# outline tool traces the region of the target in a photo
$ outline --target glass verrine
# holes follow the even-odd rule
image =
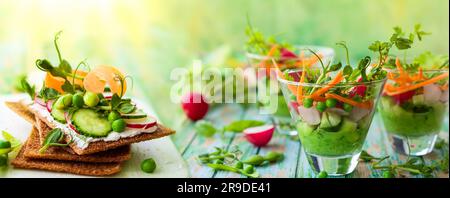
[[[435,142],[440,131],[448,108],[448,99],[449,95],[448,88],[448,69],[438,70],[419,70],[413,71],[408,71],[388,70],[388,78],[380,103],[378,107],[384,126],[394,150],[407,155],[418,156],[422,156],[432,152]]]
[[[277,54],[273,56],[269,56],[260,54],[248,53],[246,54],[249,65],[253,68],[257,69],[257,80],[276,80],[275,69],[271,70],[270,78],[266,78],[266,67],[275,68],[272,59],[273,59],[281,71],[292,70],[300,70],[303,66],[307,66],[309,68],[320,68],[320,61],[311,51],[320,57],[321,61],[326,65],[332,62],[335,54],[334,49],[329,47],[309,45],[298,45],[293,47],[292,51],[281,48]],[[289,118],[290,115],[288,110],[289,106],[285,101],[280,90],[274,90],[279,96],[277,101],[278,105],[277,111],[273,114],[279,117],[284,117]],[[283,129],[278,130],[279,133],[296,136],[298,131],[292,131]],[[293,78],[298,78],[298,74],[291,73]],[[270,105],[270,103],[260,104],[263,105]],[[277,122],[282,120],[274,120]]]
[[[316,172],[326,171],[330,175],[343,175],[351,173],[357,166],[359,156],[366,138],[375,111],[375,107],[386,79],[368,82],[357,82],[341,83],[334,85],[330,90],[327,84],[301,83],[295,80],[287,80],[279,76],[278,79],[285,99],[290,105],[290,111],[293,121],[295,122],[301,144],[311,167]],[[317,97],[308,100],[309,94],[318,90],[326,90],[323,97]],[[323,109],[323,103],[327,105]],[[335,102],[327,102],[332,100]]]

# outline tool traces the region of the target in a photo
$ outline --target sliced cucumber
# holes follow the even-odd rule
[[[137,110],[133,113],[129,114],[121,114],[121,117],[124,119],[138,119],[145,118],[148,116],[141,110]]]
[[[73,114],[72,118],[72,122],[75,126],[79,132],[87,136],[96,137],[103,137],[108,135],[112,130],[110,122],[104,117],[100,114],[90,109],[79,109]]]
[[[54,102],[52,106],[51,114],[53,118],[57,121],[61,123],[66,123],[66,120],[64,115],[64,111],[63,109],[59,109],[55,108],[55,103],[57,102]]]

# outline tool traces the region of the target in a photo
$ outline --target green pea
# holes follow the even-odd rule
[[[327,178],[328,176],[327,172],[325,171],[321,171],[317,176],[317,178]]]
[[[111,123],[112,122],[116,120],[121,118],[121,115],[116,111],[111,111],[108,115],[108,119]]]
[[[244,172],[248,173],[246,174],[250,174],[254,173],[255,169],[254,171],[254,166],[250,165],[246,166],[246,168],[244,170]]]
[[[90,107],[94,107],[99,103],[99,99],[97,94],[90,92],[86,92],[83,98],[85,104]]]
[[[325,111],[326,107],[326,104],[323,102],[319,101],[318,103],[317,101],[316,108],[317,110],[321,112]]]
[[[1,140],[0,141],[0,155],[6,154],[10,152],[11,150],[11,143],[9,141]]]
[[[73,98],[72,94],[66,94],[61,96],[56,100],[55,104],[55,108],[59,109],[63,109],[67,107],[71,106],[72,102],[72,96]]]
[[[328,108],[332,108],[336,106],[337,102],[337,100],[333,98],[330,98],[326,100],[326,105]]]
[[[82,108],[84,104],[83,97],[84,96],[80,93],[76,93],[78,94],[73,95],[72,100],[72,104],[73,106],[78,108]]]
[[[296,101],[297,99],[296,95],[291,95],[290,98],[292,101]]]
[[[153,173],[156,168],[156,163],[153,158],[149,158],[141,162],[141,170],[146,173]]]
[[[242,169],[244,164],[241,162],[239,161],[233,166],[238,169]]]
[[[1,140],[0,141],[0,149],[9,148],[11,148],[11,143],[9,141]]]
[[[344,102],[343,107],[346,112],[348,112],[352,111],[353,107],[353,106],[347,103],[345,103]]]
[[[383,171],[383,178],[393,178],[396,176],[390,171]]]
[[[114,121],[113,121],[111,126],[112,126],[113,131],[118,132],[123,132],[125,130],[126,126],[126,122],[122,119],[118,119]]]
[[[0,167],[6,166],[7,164],[8,159],[7,156],[3,155],[0,155]]]
[[[305,108],[309,108],[312,107],[313,103],[314,102],[312,98],[305,98],[303,101],[303,105]]]
[[[223,160],[219,159],[218,159],[213,162],[216,164],[223,164],[224,163]]]

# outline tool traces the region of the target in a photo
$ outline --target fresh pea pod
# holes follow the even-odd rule
[[[211,163],[206,165],[215,170],[219,170],[232,172],[239,173],[243,175],[247,176],[251,178],[255,178],[259,177],[259,175],[255,170],[254,172],[250,174],[244,171],[245,170],[238,169],[234,167],[222,164],[211,164]]]
[[[264,163],[265,162],[265,158],[263,156],[259,155],[254,155],[247,159],[248,160],[243,161],[243,163],[253,165],[258,166]]]
[[[279,153],[271,151],[267,153],[265,157],[265,161],[266,160],[272,163],[275,162],[282,160],[284,157],[285,156],[281,153]]]

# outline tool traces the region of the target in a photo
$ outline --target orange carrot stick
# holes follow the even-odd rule
[[[278,47],[277,45],[273,45],[269,51],[267,55],[267,58],[265,59],[261,62],[261,66],[266,68],[266,76],[270,76],[270,64],[266,64],[267,59],[271,58],[275,52]]]
[[[396,95],[410,91],[424,86],[429,84],[434,83],[445,78],[449,76],[449,74],[450,73],[446,72],[440,75],[422,82],[412,85],[400,88],[395,89],[397,90],[392,91],[386,90],[386,94],[390,96]]]
[[[301,104],[303,96],[303,92],[302,85],[299,85],[297,89],[297,95],[296,93],[297,101],[300,105]],[[303,65],[302,76],[301,74],[300,83],[301,84],[304,82],[306,70],[305,69],[305,65]]]
[[[351,105],[354,106],[361,108],[370,109],[372,107],[372,103],[370,101],[364,102],[358,102],[341,96],[336,94],[331,93],[327,93],[326,95],[325,93],[326,98],[333,98],[340,101]]]
[[[310,95],[309,97],[314,99],[322,95],[328,91],[330,89],[340,82],[344,79],[342,71],[341,70],[329,84],[319,89]]]

